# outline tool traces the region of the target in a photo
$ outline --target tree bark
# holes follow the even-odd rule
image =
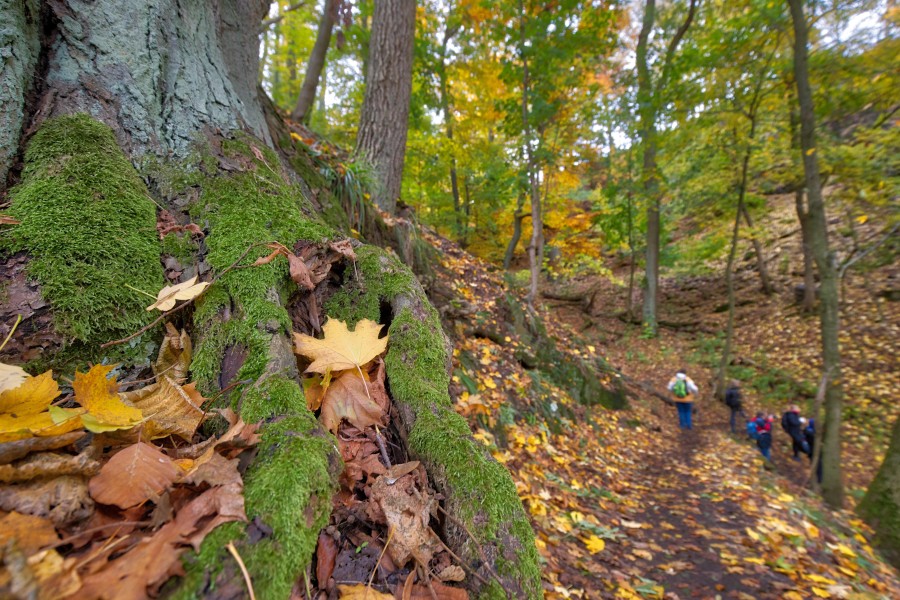
[[[795,191],[795,205],[801,232],[801,242],[803,258],[804,289],[802,303],[802,308],[804,312],[811,313],[815,309],[816,287],[814,265],[814,260],[811,249],[808,212],[805,205],[804,196],[804,190],[800,188]]]
[[[319,81],[325,62],[336,17],[339,0],[325,0],[321,17],[319,23],[316,40],[309,58],[306,71],[297,102],[290,117],[295,121],[308,123],[310,111],[315,101]]]
[[[900,568],[900,418],[895,423],[890,445],[880,468],[858,508],[858,512],[875,531],[875,543],[886,557],[895,567]]]
[[[525,194],[524,190],[520,190],[518,196],[516,209],[514,213],[513,229],[513,233],[506,250],[503,263],[504,269],[508,271],[515,253],[515,250],[521,238],[522,232],[522,221],[531,214],[522,213],[525,200]]]
[[[416,6],[415,0],[380,0],[375,3],[370,39],[366,90],[362,107],[356,145],[357,153],[372,162],[378,174],[380,185],[373,195],[373,200],[382,210],[393,214],[401,191],[402,175],[406,145],[411,88]]]
[[[810,243],[821,279],[820,300],[820,313],[823,369],[828,379],[825,404],[825,418],[823,434],[823,474],[822,491],[825,501],[833,507],[841,507],[845,501],[841,473],[841,437],[842,401],[840,365],[838,279],[833,257],[829,250],[827,223],[817,156],[814,106],[808,71],[808,27],[805,19],[802,0],[788,0],[794,28],[794,72],[800,109],[801,145],[808,200]]]
[[[760,279],[761,290],[767,295],[771,295],[774,291],[768,271],[768,269],[763,250],[762,244],[754,231],[754,226],[753,221],[745,202],[742,206],[742,215],[751,233],[751,240],[756,258],[757,264],[757,269]]]

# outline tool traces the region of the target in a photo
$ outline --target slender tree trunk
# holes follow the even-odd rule
[[[411,88],[416,6],[415,0],[378,0],[375,4],[369,46],[369,60],[366,90],[361,112],[356,152],[374,163],[381,184],[373,196],[374,201],[384,211],[394,214],[401,189],[403,166],[406,146]]]
[[[509,270],[513,257],[514,259],[515,250],[521,238],[522,232],[522,221],[530,215],[522,212],[524,207],[525,197],[525,191],[520,189],[518,196],[516,209],[514,213],[513,229],[513,233],[506,250],[503,263],[505,270]]]
[[[446,69],[446,56],[448,44],[458,30],[457,27],[447,26],[444,33],[440,53],[440,59],[438,67],[439,85],[441,97],[440,101],[445,127],[445,134],[451,146],[451,163],[449,173],[451,185],[451,190],[456,223],[456,230],[457,240],[461,242],[465,239],[466,234],[463,219],[463,207],[460,200],[460,196],[455,152],[452,145],[454,137],[454,125],[451,100]]]
[[[523,139],[525,150],[523,154],[526,159],[526,169],[529,185],[529,193],[531,208],[532,232],[528,248],[528,252],[530,275],[530,283],[527,301],[529,308],[533,309],[538,293],[540,268],[541,268],[539,255],[541,244],[542,224],[539,181],[532,143],[532,134],[529,118],[528,100],[529,96],[529,66],[526,53],[526,15],[523,0],[519,0],[520,51],[523,69],[521,102]]]
[[[767,265],[761,242],[754,230],[753,221],[745,202],[742,206],[742,215],[751,233],[751,240],[757,260],[757,268],[763,293],[770,296],[774,291],[768,271]]]
[[[820,308],[823,368],[829,379],[826,395],[823,437],[823,473],[822,494],[827,503],[834,507],[842,507],[844,495],[841,473],[841,438],[842,400],[840,366],[838,288],[837,275],[833,257],[829,250],[827,222],[817,158],[814,106],[808,71],[808,31],[801,0],[788,0],[792,17],[794,33],[794,71],[800,108],[801,144],[809,207],[810,242],[821,279]]]
[[[804,189],[801,187],[795,191],[795,206],[801,230],[801,242],[803,258],[804,274],[804,290],[802,304],[803,311],[811,313],[815,309],[816,287],[814,265],[810,241],[809,223],[808,212],[805,205],[804,198]]]
[[[310,111],[315,101],[318,84],[326,59],[327,54],[340,0],[325,0],[319,24],[316,40],[309,58],[303,83],[295,106],[290,117],[295,121],[308,123]]]

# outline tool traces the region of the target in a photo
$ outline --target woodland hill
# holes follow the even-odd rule
[[[0,1],[0,218],[0,596],[19,598],[690,598],[892,598],[900,596],[900,421],[898,417],[898,162],[898,10],[892,2],[499,2],[387,0],[153,2]],[[745,414],[774,413],[772,461],[765,461],[721,401],[732,379],[741,387]],[[816,423],[809,454],[795,460],[778,418],[790,403]],[[692,429],[680,429],[668,383],[679,368],[697,382]]]

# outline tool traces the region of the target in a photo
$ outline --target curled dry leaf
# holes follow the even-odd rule
[[[347,371],[335,379],[328,388],[322,401],[320,419],[325,427],[333,433],[337,431],[341,419],[345,419],[354,426],[360,429],[373,425],[382,424],[386,415],[386,407],[375,400],[373,395],[374,387],[366,372]],[[384,400],[388,399],[384,393]]]
[[[200,295],[210,283],[204,282],[197,283],[197,276],[195,276],[186,281],[173,286],[166,286],[157,293],[157,301],[146,308],[147,312],[156,309],[164,312],[173,309],[177,302],[194,299]]]
[[[179,470],[170,458],[151,445],[144,443],[138,443],[124,449],[111,458],[103,467],[98,475],[90,480],[89,486],[91,497],[98,502],[126,509],[158,496],[175,482],[179,475]]]
[[[331,576],[334,570],[338,547],[336,543],[332,537],[323,532],[319,534],[316,552],[317,561],[316,568],[316,579],[320,588],[326,587],[328,580]]]
[[[58,542],[58,535],[52,522],[45,518],[21,513],[13,511],[0,518],[0,548],[5,548],[9,540],[14,540],[18,548],[27,555],[31,555],[41,548]]]
[[[43,479],[20,484],[0,486],[0,510],[13,511],[49,518],[58,528],[88,518],[93,510],[94,504],[89,495],[85,479],[77,476],[61,476],[50,479]]]
[[[38,453],[8,465],[0,465],[0,482],[7,483],[15,483],[40,478],[55,477],[63,475],[79,475],[88,477],[96,474],[101,467],[94,457],[95,453],[89,449],[77,455],[48,452]]]
[[[0,443],[0,465],[8,464],[25,456],[33,452],[38,452],[63,448],[77,441],[87,434],[82,431],[75,431],[61,435],[46,437],[28,438],[4,443]]]
[[[95,433],[131,428],[139,424],[143,418],[140,410],[124,403],[117,393],[118,385],[115,380],[107,377],[115,366],[109,365],[94,365],[87,374],[76,372],[73,384],[76,401],[89,412],[80,416],[85,428]]]
[[[167,376],[162,376],[156,383],[134,391],[121,394],[121,397],[140,410],[146,419],[144,431],[151,440],[170,435],[177,435],[186,441],[190,441],[204,416],[201,406],[206,400],[195,388],[195,383],[180,385]]]
[[[465,573],[461,566],[455,565],[451,565],[446,567],[437,574],[437,577],[444,582],[462,582],[465,578]]]
[[[339,371],[351,369],[358,369],[385,351],[389,337],[378,338],[382,325],[367,319],[360,320],[353,331],[349,330],[346,323],[330,318],[322,328],[325,338],[319,339],[298,333],[294,333],[295,353],[314,359],[306,372],[325,373],[329,371]]]

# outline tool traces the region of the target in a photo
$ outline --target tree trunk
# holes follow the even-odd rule
[[[333,440],[307,408],[290,342],[293,303],[309,299],[276,263],[228,271],[231,264],[250,267],[273,240],[287,245],[345,239],[340,222],[324,223],[333,212],[306,199],[330,195],[311,193],[301,164],[273,151],[269,140],[284,127],[257,86],[257,31],[269,2],[232,0],[189,3],[161,0],[141,11],[125,10],[114,0],[59,0],[45,3],[39,22],[35,4],[0,4],[0,22],[16,27],[12,38],[21,42],[17,70],[5,68],[0,76],[0,115],[17,115],[22,125],[7,131],[15,150],[3,156],[3,170],[24,155],[24,167],[10,191],[8,213],[22,222],[4,234],[0,254],[17,267],[0,274],[0,315],[15,310],[24,317],[0,359],[7,364],[29,360],[19,350],[37,347],[43,363],[66,375],[88,362],[117,363],[134,375],[148,365],[160,342],[162,325],[152,327],[128,344],[104,345],[140,330],[152,321],[139,290],[155,291],[165,284],[161,256],[170,236],[159,242],[157,208],[167,210],[183,224],[192,221],[203,227],[203,243],[186,241],[181,280],[195,273],[214,282],[189,310],[167,317],[191,332],[195,351],[190,369],[199,391],[237,409],[246,422],[261,422],[262,445],[245,473],[245,505],[253,536],[239,522],[212,531],[199,553],[185,560],[186,575],[166,590],[186,598],[240,597],[246,589],[238,566],[224,547],[234,540],[260,599],[286,599],[310,563],[320,529],[328,523],[341,462]],[[378,248],[358,246],[356,262],[333,290],[353,300],[326,305],[327,315],[354,322],[363,317],[384,320],[392,340],[385,362],[398,417],[395,423],[411,457],[425,465],[451,519],[438,531],[451,549],[483,579],[466,581],[476,596],[493,570],[511,597],[539,598],[540,582],[532,531],[508,473],[466,434],[469,425],[452,410],[448,392],[450,352],[437,316],[411,272]]]
[[[520,189],[517,201],[517,205],[514,214],[513,229],[513,233],[505,253],[503,262],[504,270],[508,271],[515,253],[515,250],[521,238],[522,230],[522,221],[530,215],[522,212],[525,200],[525,191]]]
[[[810,313],[815,309],[816,287],[814,267],[814,260],[811,249],[808,212],[805,206],[803,189],[802,187],[795,190],[795,205],[801,232],[801,242],[803,258],[804,287],[802,303],[802,308],[804,312]]]
[[[841,456],[841,436],[842,402],[840,364],[838,282],[834,260],[829,250],[827,222],[817,158],[814,105],[808,72],[808,31],[801,0],[788,0],[792,17],[794,33],[794,72],[800,109],[801,145],[808,198],[808,212],[811,247],[821,279],[820,300],[820,310],[823,368],[828,380],[825,405],[825,418],[823,434],[823,476],[822,489],[824,500],[833,507],[842,507],[844,499],[840,460]]]
[[[336,17],[339,0],[325,0],[323,11],[319,24],[316,40],[309,58],[304,79],[296,105],[292,112],[291,117],[294,121],[308,123],[310,111],[315,101],[318,84],[325,62]]]
[[[857,509],[858,512],[875,531],[875,543],[886,557],[895,567],[900,568],[900,418],[895,423],[890,445],[880,468]]]
[[[380,0],[375,3],[369,46],[369,57],[366,89],[360,117],[360,125],[357,137],[357,153],[371,161],[377,171],[381,184],[372,197],[381,210],[394,214],[401,189],[403,166],[406,146],[411,86],[416,7],[416,0]]]
[[[768,271],[762,244],[754,230],[754,226],[752,218],[745,204],[742,205],[742,215],[751,233],[751,240],[756,258],[757,262],[757,268],[760,278],[761,289],[765,295],[771,295],[774,291]]]

